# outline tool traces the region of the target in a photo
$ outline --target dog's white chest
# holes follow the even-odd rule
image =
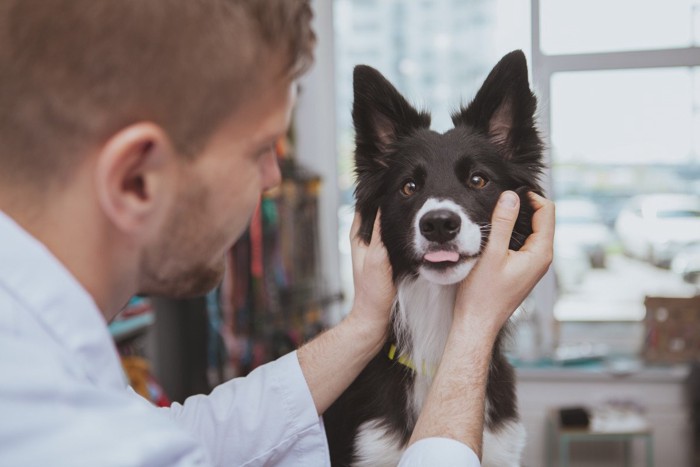
[[[402,455],[406,448],[401,445],[398,435],[383,427],[380,421],[374,420],[363,424],[358,431],[355,448],[356,460],[353,467],[394,467],[398,464]],[[503,424],[496,434],[488,430],[484,431],[482,450],[482,467],[519,467],[521,454],[525,444],[525,430],[521,422],[513,421]]]
[[[407,411],[412,412],[417,420],[429,391],[433,376],[444,350],[451,324],[456,290],[456,285],[448,286],[434,284],[420,279],[404,280],[397,288],[398,313],[395,317],[395,333],[399,342],[398,347],[411,349],[409,357],[416,369],[417,373],[407,399]],[[355,443],[356,467],[371,466],[393,466],[397,465],[404,451],[399,434],[385,426],[379,418],[363,423],[359,428]],[[505,467],[518,466],[525,441],[525,429],[519,421],[513,421],[503,424],[496,432],[484,431],[482,467]]]

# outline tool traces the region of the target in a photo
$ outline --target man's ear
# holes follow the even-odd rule
[[[472,102],[466,107],[462,108],[451,117],[455,125],[469,125],[483,132],[498,146],[506,160],[513,160],[523,153],[539,149],[540,143],[534,121],[534,116],[536,109],[536,99],[529,86],[526,58],[522,51],[516,50],[503,57],[490,73]]]
[[[401,136],[407,135],[419,128],[428,128],[430,124],[430,115],[424,112],[419,112],[410,105],[389,81],[379,72],[373,68],[365,65],[359,65],[355,67],[353,76],[354,100],[352,114],[356,135],[357,157],[372,159],[381,164],[380,159]]]
[[[116,133],[100,148],[97,160],[95,173],[98,198],[102,210],[116,228],[128,235],[137,236],[149,235],[163,219],[175,193],[177,172],[174,163],[177,156],[169,138],[162,128],[152,123],[141,122],[129,126]]]

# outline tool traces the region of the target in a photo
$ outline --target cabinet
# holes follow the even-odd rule
[[[691,467],[691,423],[686,391],[686,382],[690,371],[686,366],[664,367],[642,367],[632,372],[621,374],[612,372],[601,366],[583,369],[577,368],[517,368],[517,391],[521,417],[526,428],[528,437],[522,463],[523,467],[540,467],[546,464],[546,434],[548,413],[553,408],[567,406],[595,406],[610,400],[628,400],[633,401],[646,408],[646,416],[653,430],[653,440],[654,464],[660,466]],[[579,446],[571,446],[572,467],[582,466],[610,467],[622,465],[623,446],[587,443]],[[645,465],[645,447],[642,443],[634,446],[631,465]]]

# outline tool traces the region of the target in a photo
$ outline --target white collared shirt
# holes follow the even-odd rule
[[[157,409],[127,387],[117,353],[103,317],[92,298],[45,246],[32,237],[0,211],[0,466],[40,466],[57,465],[86,466],[227,465],[231,466],[279,464],[305,466],[328,465],[328,449],[324,431],[295,354],[290,354],[253,372],[247,377],[233,380],[218,387],[208,396],[196,396],[166,409]]]
[[[116,350],[103,317],[91,296],[47,248],[0,211],[0,466],[68,465],[73,466],[186,466],[203,465],[250,466],[264,465],[329,466],[328,448],[322,421],[318,416],[295,352],[257,369],[245,378],[234,379],[217,387],[210,395],[189,397],[184,404],[157,409],[127,387]],[[420,441],[407,450],[399,465],[407,467],[451,465],[478,466],[478,459],[467,446],[452,440],[434,438]]]

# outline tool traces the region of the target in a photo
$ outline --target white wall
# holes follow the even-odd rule
[[[322,177],[322,187],[320,197],[320,216],[319,223],[321,246],[321,272],[323,293],[328,296],[335,294],[341,290],[340,281],[338,241],[338,217],[337,213],[339,196],[337,185],[337,156],[335,110],[335,87],[332,0],[312,0],[314,12],[314,28],[318,39],[315,54],[315,63],[312,69],[301,81],[301,90],[295,113],[296,144],[297,158],[300,163]],[[340,307],[337,303],[328,307],[326,319],[331,325],[340,320]]]

